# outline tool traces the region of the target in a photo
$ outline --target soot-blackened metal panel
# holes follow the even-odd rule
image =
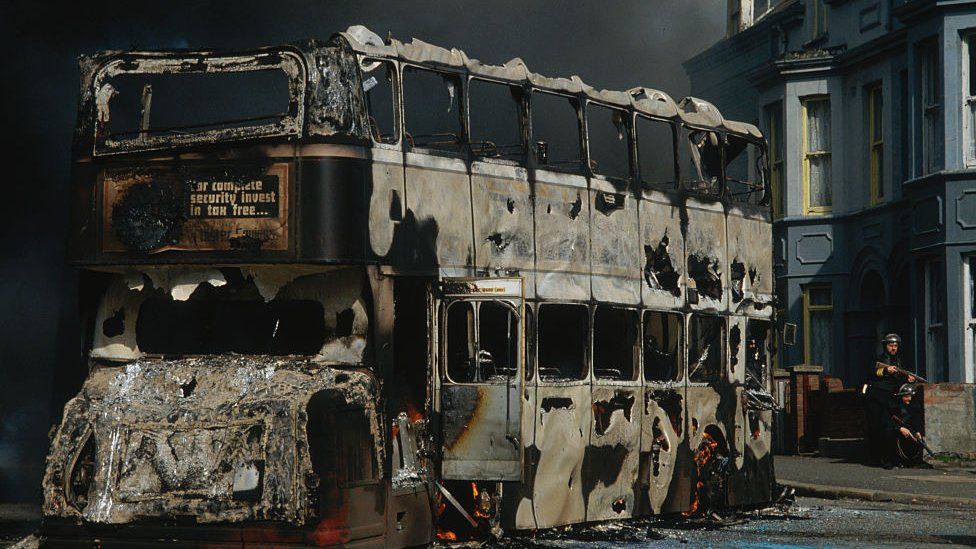
[[[688,435],[689,447],[693,452],[701,445],[706,432],[718,445],[718,454],[729,459],[728,474],[734,474],[742,467],[742,450],[743,436],[741,391],[735,386],[721,382],[713,385],[691,384],[686,388],[687,400],[686,412],[689,420],[688,426],[689,430]]]
[[[589,203],[584,178],[561,174],[567,179],[583,185],[570,186],[536,182],[535,215],[536,232],[535,239],[537,276],[536,281],[536,295],[541,299],[590,300],[590,250]]]
[[[270,159],[263,162],[230,166],[225,164],[167,165],[109,168],[101,173],[101,252],[113,254],[159,252],[170,250],[208,251],[289,250],[289,199],[291,183],[291,165],[286,162],[273,163]]]
[[[685,301],[685,280],[686,266],[684,251],[685,242],[682,224],[682,209],[673,196],[653,191],[645,191],[640,204],[640,241],[643,260],[641,271],[641,298],[644,306],[659,308],[668,308],[681,307]]]
[[[485,480],[512,481],[520,479],[520,455],[517,445],[505,435],[515,436],[518,428],[518,398],[515,385],[499,384],[465,385],[446,384],[441,387],[441,422],[443,431],[441,473],[443,478],[450,480]]]
[[[371,258],[385,258],[387,263],[392,263],[395,258],[390,256],[396,252],[393,248],[398,229],[404,219],[406,206],[405,201],[403,156],[401,151],[374,146],[372,150],[371,177],[367,183],[368,195],[368,245]],[[396,242],[404,247],[406,243]]]
[[[415,227],[404,231],[415,231],[416,245],[407,252],[414,254],[405,261],[409,268],[417,268],[426,271],[435,270],[444,276],[471,276],[470,266],[474,264],[474,248],[472,244],[472,226],[470,181],[465,163],[458,159],[411,153],[405,153],[406,209],[404,222]]]
[[[583,463],[589,440],[589,427],[592,420],[590,385],[588,381],[563,383],[555,386],[538,386],[537,391],[538,407],[536,411],[535,446],[526,450],[537,455],[537,463],[532,485],[534,514],[539,529],[585,521],[586,516],[582,474]]]
[[[732,311],[753,312],[761,312],[773,303],[774,282],[772,270],[772,237],[768,216],[762,212],[745,211],[741,206],[734,206],[729,209],[727,219],[728,249],[730,286],[729,290],[730,306]]]
[[[729,268],[726,245],[726,220],[722,204],[717,202],[704,202],[688,197],[686,199],[687,225],[685,247],[685,261],[687,288],[689,294],[696,293],[697,301],[693,295],[688,295],[688,302],[696,309],[726,310],[728,305],[728,272]]]
[[[591,182],[590,198],[592,292],[594,300],[637,305],[640,301],[640,286],[637,276],[641,265],[639,243],[635,236],[638,229],[638,202],[631,194],[617,190],[607,182],[593,178]]]
[[[772,490],[775,479],[773,467],[772,442],[772,411],[749,409],[747,405],[743,409],[746,427],[742,469],[741,473],[735,476],[730,484],[730,503],[734,505],[747,505],[771,501],[772,497]]]
[[[642,416],[641,411],[643,392],[642,387],[624,383],[612,384],[596,380],[592,389],[592,420],[590,424],[590,443],[585,450],[582,489],[586,507],[586,521],[594,521],[634,517],[637,501],[636,482],[640,457],[640,443]]]
[[[534,297],[535,250],[532,203],[526,170],[517,166],[480,162],[473,162],[471,168],[471,174],[474,220],[475,257],[477,270],[491,276],[506,275],[515,271],[526,278],[524,286],[526,297]]]
[[[501,520],[503,528],[518,530],[537,529],[534,512],[534,495],[535,477],[539,460],[539,448],[536,442],[535,433],[538,411],[536,376],[532,377],[524,382],[521,397],[521,418],[520,439],[523,450],[521,482],[506,484],[503,491],[502,515]],[[531,306],[526,303],[526,310]]]
[[[655,514],[687,510],[690,491],[690,481],[686,470],[679,470],[682,458],[686,463],[690,457],[690,450],[688,446],[685,409],[685,387],[680,383],[652,384],[645,387],[641,423],[641,459],[639,475],[641,488],[646,491],[640,509],[641,514]]]

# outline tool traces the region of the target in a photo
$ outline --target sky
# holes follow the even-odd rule
[[[414,37],[445,47],[455,47],[484,62],[499,64],[520,56],[532,71],[551,76],[578,75],[592,87],[623,90],[639,85],[662,90],[679,99],[688,93],[688,80],[680,64],[723,38],[725,0],[473,1],[247,1],[130,0],[126,2],[90,1],[61,2],[7,1],[0,5],[0,42],[3,46],[2,125],[7,162],[0,203],[0,329],[0,501],[28,501],[40,498],[40,480],[50,427],[59,421],[61,405],[76,393],[86,373],[78,361],[77,276],[64,262],[70,188],[70,151],[78,98],[77,56],[106,49],[205,48],[249,48],[309,38],[325,39],[353,24],[363,24],[382,36],[390,34],[404,42]]]

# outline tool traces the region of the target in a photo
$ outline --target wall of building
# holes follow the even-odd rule
[[[966,147],[970,147],[964,89],[967,34],[976,28],[976,2],[941,2],[934,0],[783,0],[763,14],[742,17],[741,29],[685,63],[693,94],[715,102],[721,111],[741,120],[756,120],[768,130],[763,108],[778,100],[782,103],[784,159],[783,216],[775,223],[774,242],[779,306],[785,321],[799,324],[797,345],[783,347],[782,366],[813,361],[804,320],[804,288],[828,283],[833,293],[829,340],[832,350],[824,360],[825,374],[843,378],[848,387],[864,380],[879,349],[878,340],[883,333],[897,330],[905,339],[904,362],[938,381],[975,381],[973,330],[968,327],[972,313],[965,261],[976,249],[976,157],[967,162]],[[827,212],[808,213],[804,199],[803,100],[816,95],[830,96],[832,207]],[[941,110],[938,115],[935,150],[943,156],[934,174],[923,175],[922,61],[919,47],[932,41],[939,46]],[[882,86],[883,155],[880,199],[871,196],[870,86]],[[940,324],[925,315],[935,305],[927,299],[929,289],[937,290],[936,303],[945,311]],[[813,12],[827,10],[827,33],[816,33]],[[931,260],[943,262],[937,285],[925,273]]]

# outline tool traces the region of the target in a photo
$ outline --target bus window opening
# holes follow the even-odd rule
[[[524,158],[520,124],[520,113],[521,89],[517,87],[473,78],[469,85],[469,92],[471,147],[472,152],[476,157],[518,160]]]
[[[681,362],[682,318],[680,314],[651,311],[646,311],[644,315],[643,334],[643,359],[645,380],[661,382],[668,381],[675,381],[681,378]]]
[[[536,161],[543,169],[551,169],[577,171],[581,168],[581,156],[579,136],[579,123],[575,101],[567,97],[547,93],[535,92],[531,96],[530,113],[531,111],[532,139]]]
[[[640,175],[644,187],[653,187],[667,189],[675,189],[674,129],[672,125],[666,122],[638,116],[636,120],[636,129]]]
[[[589,103],[587,107],[587,133],[589,150],[590,166],[592,172],[609,178],[621,180],[628,179],[630,175],[629,148],[629,126],[626,121],[627,117],[623,111]]]
[[[691,316],[688,355],[689,381],[703,383],[720,381],[722,377],[722,372],[725,362],[726,344],[725,321],[723,317],[700,315]]]
[[[726,171],[726,183],[729,195],[735,201],[757,205],[766,202],[766,193],[763,169],[764,161],[761,150],[756,144],[736,136],[730,135],[725,149]]]
[[[362,82],[371,137],[375,142],[391,144],[398,142],[398,135],[395,118],[394,85],[394,71],[392,63],[369,59],[362,61]]]
[[[597,379],[618,380],[634,380],[639,354],[638,336],[639,328],[638,311],[606,306],[598,306],[594,318],[594,374]]]
[[[589,335],[589,310],[585,305],[553,304],[540,305],[538,317],[538,366],[540,378],[544,381],[569,381],[586,379],[588,368],[586,358]]]
[[[456,76],[410,67],[403,72],[403,92],[405,127],[407,144],[410,148],[427,149],[448,152],[459,152],[462,142],[460,101],[461,86]]]

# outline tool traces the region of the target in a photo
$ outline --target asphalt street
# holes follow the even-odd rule
[[[892,503],[798,498],[797,503],[785,511],[767,510],[749,518],[744,517],[727,526],[647,522],[631,524],[602,524],[563,533],[508,541],[498,544],[499,547],[556,547],[570,549],[631,548],[645,547],[788,548],[826,547],[835,548],[901,547],[976,547],[976,521],[973,509],[954,509],[936,505],[909,505]]]
[[[738,517],[727,522],[697,521],[678,523],[666,521],[638,521],[599,524],[541,533],[531,536],[514,537],[485,545],[467,545],[504,549],[532,549],[544,547],[583,549],[663,547],[747,548],[807,548],[940,547],[976,547],[976,520],[973,516],[975,510],[924,504],[907,504],[800,498],[789,508],[773,508]],[[0,547],[6,547],[36,527],[36,522],[16,511],[12,516],[0,516]]]

